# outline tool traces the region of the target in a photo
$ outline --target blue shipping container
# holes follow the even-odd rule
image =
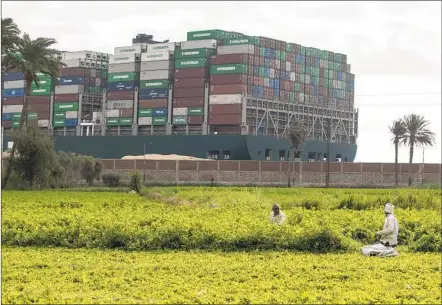
[[[5,97],[23,97],[25,92],[25,90],[24,88],[20,88],[18,89],[6,89],[2,90],[2,96]]]
[[[155,117],[163,117],[167,116],[168,112],[168,108],[155,108],[157,109],[152,109],[152,116]]]
[[[64,76],[59,78],[58,79],[59,85],[77,85],[84,84],[84,78],[81,76]]]
[[[125,82],[109,82],[107,85],[107,90],[108,92],[123,91],[133,91],[135,88],[135,82],[127,81]]]
[[[3,113],[2,116],[2,121],[11,121],[12,119],[12,113]]]
[[[78,119],[66,119],[65,122],[65,126],[68,127],[76,127],[78,124]]]
[[[257,75],[258,77],[259,73],[259,66],[254,66],[254,75]]]
[[[6,73],[2,74],[2,80],[5,81],[9,81],[24,80],[24,74],[19,72],[15,72],[17,73]]]
[[[159,88],[155,89],[140,89],[139,91],[140,99],[150,99],[163,98],[167,98],[168,96],[169,89],[165,88]]]

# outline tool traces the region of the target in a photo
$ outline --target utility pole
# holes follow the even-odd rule
[[[330,89],[326,88],[326,110],[327,130],[327,145],[326,149],[327,153],[326,164],[326,188],[330,187],[329,186],[330,179],[329,175],[330,171],[330,141],[331,133],[330,118],[328,118],[329,102],[329,90]]]

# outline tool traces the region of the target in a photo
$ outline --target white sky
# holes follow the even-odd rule
[[[436,133],[436,146],[425,149],[425,162],[441,163],[441,2],[240,2],[100,2],[85,1],[73,2],[62,1],[54,2],[10,2],[2,1],[2,17],[12,17],[23,32],[27,32],[33,37],[51,37],[57,40],[59,49],[71,51],[88,50],[112,53],[115,46],[131,45],[131,39],[138,33],[152,34],[156,40],[185,41],[187,31],[219,28],[259,36],[265,36],[303,45],[346,54],[356,76],[355,85],[355,103],[360,112],[358,147],[356,162],[394,162],[394,148],[391,143],[388,127],[393,120],[413,112],[422,115],[431,122],[430,128]],[[401,162],[408,162],[408,150],[402,148],[399,157]],[[418,148],[415,153],[415,162],[422,162],[422,149]],[[437,93],[420,95],[412,93]]]

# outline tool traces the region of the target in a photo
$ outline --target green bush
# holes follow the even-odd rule
[[[141,175],[138,171],[135,171],[130,174],[130,186],[131,190],[133,190],[138,193],[141,193],[141,188],[142,190],[141,183],[142,180]]]
[[[118,174],[112,173],[106,173],[108,174],[103,174],[102,177],[103,184],[108,187],[115,187],[119,186],[120,182],[120,177]]]

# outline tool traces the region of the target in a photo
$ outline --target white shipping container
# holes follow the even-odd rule
[[[209,104],[241,104],[243,99],[243,98],[242,94],[225,94],[221,95],[210,95],[209,98]]]
[[[154,61],[142,62],[140,67],[140,71],[148,71],[163,70],[167,70],[171,69],[173,65],[173,61],[166,60],[164,61]]]
[[[138,120],[138,125],[152,125],[152,117],[140,117]]]
[[[275,76],[275,70],[272,68],[270,68],[269,71],[269,76],[270,78],[274,78]]]
[[[139,54],[142,53],[142,45],[137,45],[135,46],[131,46],[115,47],[114,50],[114,54],[116,55],[131,54],[135,53]]]
[[[3,86],[4,89],[12,89],[25,88],[25,84],[26,84],[25,80],[17,80],[15,81],[4,81]]]
[[[94,52],[90,51],[78,51],[74,52],[63,52],[62,55],[62,59],[70,60],[71,59],[78,59],[83,58],[81,59],[91,58],[92,60],[92,56]]]
[[[117,109],[115,110],[106,110],[106,118],[117,117],[119,117],[120,112],[121,111]]]
[[[131,63],[127,64],[113,64],[109,65],[108,69],[108,73],[113,73],[132,72],[139,72],[140,68],[140,63]]]
[[[111,55],[109,59],[109,64],[123,64],[139,62],[140,60],[140,55],[136,54],[132,53],[134,54],[127,54],[115,55]]]
[[[291,62],[286,62],[286,70],[287,72],[291,71]]]
[[[93,112],[93,122],[101,122],[102,117],[102,113],[100,112]]]
[[[147,46],[147,51],[148,53],[166,51],[174,52],[176,48],[177,43],[173,42],[168,42],[170,43],[149,44]]]
[[[39,127],[49,127],[49,120],[38,120],[37,123]]]
[[[295,81],[296,79],[296,73],[295,72],[291,72],[290,75],[290,79],[291,81]]]
[[[183,50],[190,49],[205,48],[216,49],[217,45],[217,40],[209,39],[207,40],[203,40],[185,41],[181,42],[181,49]]]
[[[134,105],[134,101],[132,100],[117,100],[113,101],[107,101],[106,109],[111,110],[113,110],[118,109],[116,110],[123,109],[132,109]]]
[[[84,87],[83,85],[65,85],[61,86],[55,86],[55,94],[75,94],[81,91],[83,91]]]
[[[66,111],[65,114],[65,118],[68,119],[74,119],[78,118],[78,111]]]
[[[173,108],[173,116],[187,116],[188,112],[188,108],[186,107],[180,107],[178,108]]]
[[[169,79],[170,74],[170,70],[157,70],[155,71],[145,71],[140,73],[140,80],[152,80],[165,79]]]
[[[95,86],[100,87],[101,87],[101,79],[100,78],[96,78],[95,81]]]
[[[171,51],[163,51],[161,52],[150,52],[141,54],[141,62],[150,61],[168,61],[170,58]]]
[[[7,105],[3,106],[3,113],[21,113],[23,108],[23,105]]]
[[[243,53],[250,54],[254,54],[254,49],[255,51],[254,45],[230,45],[226,46],[219,46],[217,49],[217,54],[219,55],[232,54]]]

